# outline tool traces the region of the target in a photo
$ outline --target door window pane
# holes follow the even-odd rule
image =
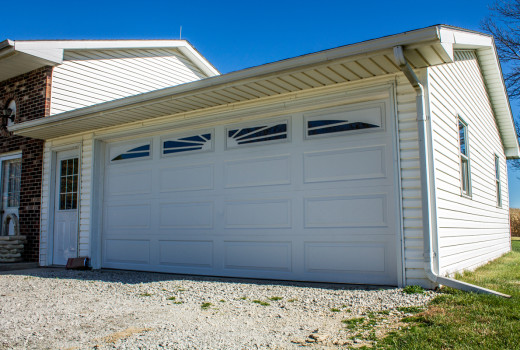
[[[61,171],[60,174],[60,183],[59,210],[72,210],[77,208],[78,179],[78,158],[71,159],[62,160],[60,166]]]
[[[8,179],[8,193],[7,207],[19,207],[20,198],[21,176],[21,159],[16,159],[9,163],[8,168],[8,175],[7,173]]]

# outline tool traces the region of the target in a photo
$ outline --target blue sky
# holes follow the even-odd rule
[[[182,26],[182,38],[188,40],[212,63],[223,73],[316,51],[442,23],[475,30],[480,30],[480,22],[489,12],[488,7],[493,0],[454,1],[437,3],[412,1],[290,1],[131,1],[61,1],[47,2],[28,0],[4,2],[1,6],[6,19],[0,28],[0,40],[7,38],[15,40],[34,39],[178,39],[180,26]],[[509,171],[511,206],[520,208],[520,172],[514,173]],[[520,101],[511,101],[514,113],[520,117]]]

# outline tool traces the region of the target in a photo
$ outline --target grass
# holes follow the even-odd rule
[[[340,312],[340,309],[336,308],[331,308],[330,311],[333,312]]]
[[[299,299],[291,299],[287,300],[288,302],[292,303],[297,301]]]
[[[259,300],[252,300],[252,302],[263,306],[268,306],[271,305],[267,302]]]
[[[408,285],[410,286],[406,286],[403,290],[404,293],[409,294],[422,294],[425,292],[424,290],[421,286],[413,285]]]
[[[274,297],[270,297],[269,300],[274,301],[278,301],[283,299],[282,297],[276,296],[272,296]]]
[[[206,302],[202,304],[201,307],[204,311],[205,310],[211,307],[212,305],[212,303],[208,302]]]
[[[469,272],[457,277],[461,280],[511,295],[510,299],[489,295],[469,293],[447,288],[443,289],[444,293],[433,300],[427,309],[403,320],[410,323],[409,327],[400,332],[391,334],[378,342],[377,348],[392,349],[519,349],[520,319],[520,239],[512,241],[513,251],[495,261],[480,268],[473,272]]]
[[[144,293],[141,293],[140,296],[145,297],[149,297],[153,295],[147,292]]]
[[[362,317],[360,318],[355,318],[347,319],[340,321],[344,324],[345,324],[348,329],[354,329],[358,327],[360,325],[364,323],[365,319],[366,318]]]

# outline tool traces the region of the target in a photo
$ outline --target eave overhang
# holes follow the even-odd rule
[[[181,114],[220,106],[232,106],[249,101],[343,83],[381,76],[395,74],[401,72],[393,60],[393,47],[399,45],[404,46],[406,59],[416,69],[453,62],[453,49],[476,49],[481,59],[490,61],[482,69],[508,157],[516,157],[520,156],[511,112],[492,38],[486,35],[447,26],[440,25],[336,48],[263,65],[172,87],[141,94],[59,114],[54,116],[18,124],[9,128],[14,134],[46,140],[134,122],[146,121],[155,118]]]

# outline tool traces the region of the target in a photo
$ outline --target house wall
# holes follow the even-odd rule
[[[432,67],[428,71],[430,109],[434,154],[439,256],[439,271],[441,275],[452,274],[458,271],[475,268],[497,257],[510,250],[510,242],[508,212],[509,207],[507,171],[506,160],[500,136],[479,66],[475,51],[455,51],[455,63]],[[458,116],[468,123],[468,135],[471,181],[471,197],[461,196],[461,184],[458,127]],[[499,156],[502,193],[502,207],[497,207],[494,161],[495,154]]]
[[[54,68],[53,75],[51,106],[51,115],[112,100],[185,83],[208,77],[177,49],[158,49],[94,50],[65,50],[63,64]]]
[[[27,236],[23,257],[27,261],[38,261],[39,249],[40,206],[41,198],[41,180],[43,145],[44,141],[17,136],[13,136],[9,133],[4,131],[0,136],[0,156],[7,153],[22,152],[21,188],[19,214],[20,234]],[[44,67],[16,77],[0,82],[0,101],[3,109],[13,98],[16,102],[17,110],[15,123],[42,118],[49,114],[50,106],[50,99],[51,67]]]
[[[426,288],[434,288],[433,284],[426,276],[424,268],[423,232],[422,215],[421,176],[420,171],[417,114],[416,97],[416,92],[403,74],[398,74],[396,78],[396,94],[399,141],[399,153],[402,211],[402,224],[404,267],[405,285],[420,285]],[[426,81],[426,69],[417,72],[422,81]]]

